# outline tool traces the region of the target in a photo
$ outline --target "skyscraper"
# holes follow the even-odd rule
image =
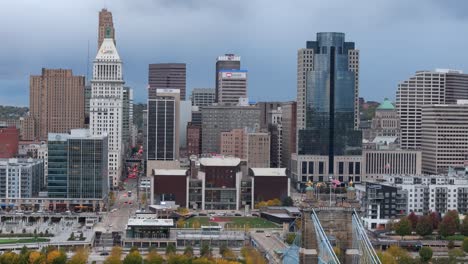
[[[350,164],[349,175],[356,175],[355,179],[360,179],[360,163],[362,148],[362,133],[356,129],[358,112],[356,101],[358,100],[356,82],[357,75],[355,61],[356,51],[354,42],[346,42],[344,33],[328,32],[324,33],[317,33],[317,41],[307,41],[307,49],[300,49],[298,59],[298,106],[297,110],[298,134],[298,156],[316,157],[318,163],[319,171],[314,170],[315,165],[312,158],[310,166],[313,176],[318,178],[313,181],[328,179],[328,175],[340,174],[345,175],[343,170],[336,169],[337,166],[349,161],[348,156],[353,156],[353,160]],[[296,162],[303,159],[296,157]],[[307,167],[307,162],[301,165]],[[343,180],[350,180],[349,176]]]
[[[123,115],[122,132],[123,142],[126,146],[127,148],[130,143],[133,126],[133,89],[129,87],[124,87],[123,92]]]
[[[149,64],[148,85],[149,83],[149,98],[151,99],[156,96],[156,89],[180,89],[180,100],[184,101],[186,97],[186,63],[157,63],[155,64]]]
[[[236,56],[235,54],[226,54],[223,56],[219,56],[217,59],[216,65],[215,80],[215,98],[216,102],[218,102],[219,84],[219,71],[224,70],[240,70],[240,56]]]
[[[457,99],[468,99],[468,74],[464,74],[460,71],[456,70],[437,69],[434,71],[417,71],[414,76],[398,84],[398,88],[396,96],[396,104],[398,115],[400,119],[401,133],[400,144],[402,149],[419,149],[421,146],[421,113],[423,105],[444,104],[452,104],[456,103]]]
[[[239,99],[243,98],[247,98],[247,70],[221,70],[218,72],[217,103],[223,105],[236,105],[239,103]]]
[[[192,106],[199,106],[197,107],[206,106],[212,106],[215,101],[215,89],[209,88],[194,88],[192,91],[190,98],[192,103]]]
[[[113,22],[112,13],[103,8],[99,13],[98,37],[98,47],[97,45],[98,50],[99,50],[101,46],[104,39],[108,37],[109,38],[113,39],[114,45],[116,44],[115,37],[115,30],[113,24]]]
[[[117,187],[121,172],[123,147],[122,143],[123,131],[123,122],[124,86],[122,62],[116,48],[113,40],[108,33],[104,41],[95,58],[93,67],[92,92],[90,103],[90,128],[92,135],[96,136],[106,134],[108,135],[108,170],[110,186]]]
[[[84,76],[74,76],[71,69],[47,69],[43,68],[41,75],[30,77],[30,113],[34,120],[34,132],[35,138],[39,139],[46,140],[48,133],[66,133],[71,129],[84,127],[85,117],[85,111],[84,88],[85,80]]]
[[[178,160],[179,156],[179,124],[180,112],[179,114],[180,101],[179,97],[180,93],[180,89],[156,89],[156,97],[148,99],[147,140],[147,159],[150,160],[169,161],[174,160]]]

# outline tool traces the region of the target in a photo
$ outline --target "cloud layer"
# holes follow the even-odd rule
[[[361,52],[360,95],[367,99],[380,100],[384,97],[394,98],[398,82],[407,78],[417,70],[440,68],[455,68],[467,71],[468,55],[466,51],[468,36],[464,33],[468,18],[466,1],[390,0],[351,1],[347,0],[306,0],[284,1],[249,0],[226,1],[214,0],[189,0],[127,1],[123,0],[103,1],[18,0],[0,2],[0,94],[0,104],[29,105],[29,74],[39,74],[42,67],[55,68],[72,68],[75,74],[87,75],[88,47],[91,61],[96,53],[98,13],[102,7],[107,7],[113,14],[119,52],[125,63],[124,71],[126,83],[135,89],[136,101],[146,100],[147,67],[149,63],[164,62],[187,62],[187,88],[214,86],[214,69],[216,56],[226,53],[236,53],[242,57],[242,67],[249,70],[249,96],[253,101],[268,100],[290,100],[296,97],[296,50],[305,46],[306,40],[314,40],[316,32],[329,31],[345,32],[348,41],[354,41]]]

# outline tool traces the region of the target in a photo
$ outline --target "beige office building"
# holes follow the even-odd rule
[[[221,154],[227,156],[233,156],[241,159],[247,161],[249,168],[268,168],[270,165],[270,137],[269,133],[261,132],[249,132],[247,128],[245,129],[234,129],[228,132],[221,132]]]
[[[84,127],[85,117],[84,104],[84,92],[85,76],[74,76],[71,69],[47,69],[43,68],[41,75],[30,77],[30,113],[34,121],[34,134],[35,139],[46,140],[48,133],[68,133],[71,129]]]
[[[468,166],[468,101],[460,99],[459,104],[437,105],[422,106],[421,135],[422,165],[424,173],[431,174],[446,174],[452,168]]]
[[[363,167],[363,176],[365,181],[372,181],[384,178],[384,175],[421,175],[422,171],[421,167],[422,156],[421,151],[405,150],[363,150],[363,159],[362,163]]]

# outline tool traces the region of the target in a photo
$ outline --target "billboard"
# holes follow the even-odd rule
[[[247,73],[245,72],[221,72],[222,74],[221,78],[222,77],[224,79],[246,79],[247,77]]]

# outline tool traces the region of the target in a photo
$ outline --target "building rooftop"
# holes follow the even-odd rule
[[[217,157],[203,158],[202,157],[199,161],[202,166],[231,166],[231,167],[239,165],[241,160],[238,158],[221,156]]]
[[[377,110],[394,110],[395,108],[391,101],[387,98],[385,98],[383,102],[377,107]]]
[[[174,224],[173,219],[164,219],[148,218],[142,217],[140,218],[130,218],[128,221],[127,226],[153,226],[170,227],[174,226]]]
[[[373,143],[384,143],[386,144],[395,143],[398,137],[396,136],[376,136],[372,142]]]
[[[183,169],[154,169],[153,171],[153,175],[173,176],[186,176],[187,174],[187,170]]]
[[[257,177],[260,176],[287,176],[286,173],[286,168],[250,168],[252,172],[253,176]]]

